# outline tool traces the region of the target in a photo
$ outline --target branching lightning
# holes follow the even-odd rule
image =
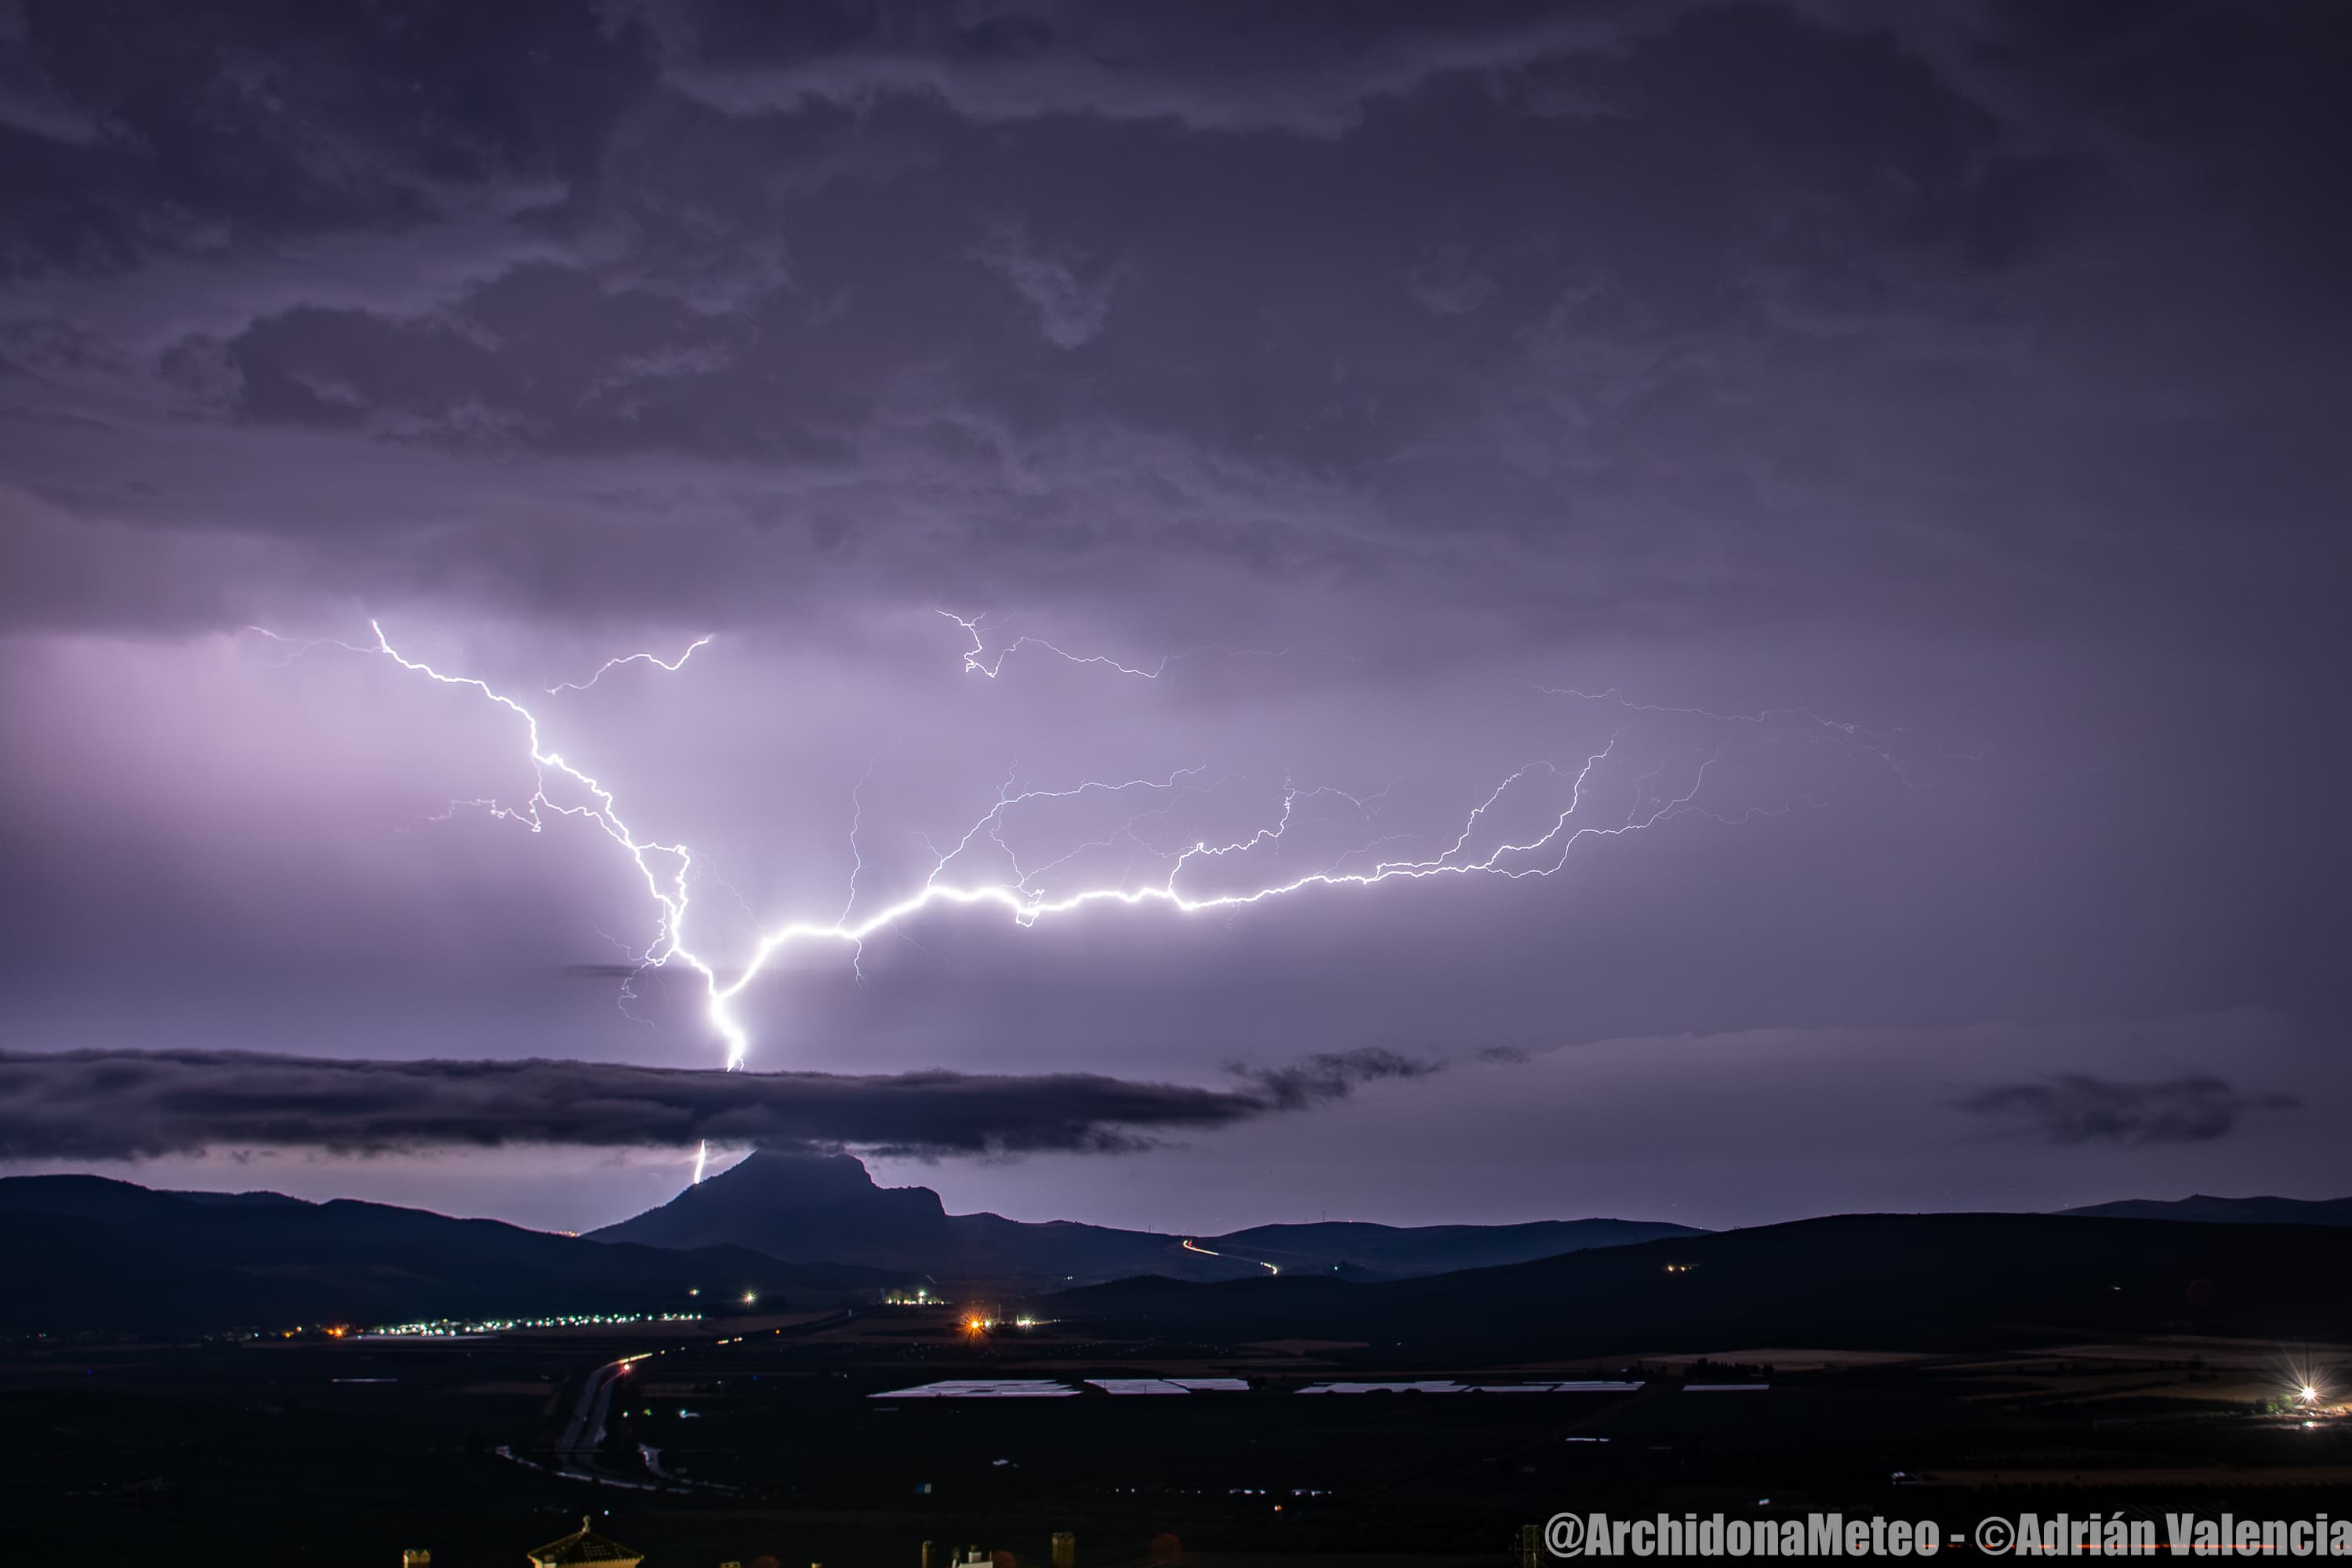
[[[584,690],[593,687],[604,675],[615,668],[635,662],[646,662],[670,673],[678,671],[692,655],[715,639],[710,636],[704,636],[691,643],[675,660],[665,660],[651,653],[639,652],[609,659],[583,681],[560,683],[544,688],[548,694],[555,695],[566,690]]]
[[[1905,752],[1928,752],[1947,762],[1979,762],[1978,753],[1953,752],[1925,732],[1902,727],[1876,731],[1854,722],[1827,719],[1801,707],[1770,708],[1750,714],[1727,714],[1698,707],[1664,705],[1638,701],[1614,687],[1595,692],[1573,688],[1554,688],[1527,683],[1544,695],[1612,704],[1628,711],[1705,719],[1717,723],[1760,727],[1778,721],[1794,721],[1811,732],[1835,739],[1849,748],[1889,767],[1906,784],[1914,782]]]
[[[470,693],[512,715],[530,759],[534,787],[520,804],[488,798],[452,802],[443,817],[468,808],[541,832],[557,816],[591,823],[631,859],[653,906],[653,937],[634,954],[643,969],[685,969],[701,979],[706,1021],[724,1044],[729,1070],[746,1063],[753,1038],[738,1004],[778,956],[796,948],[843,946],[856,966],[868,937],[902,929],[930,910],[996,908],[1022,928],[1097,906],[1158,906],[1185,915],[1251,906],[1306,891],[1454,877],[1545,878],[1560,872],[1580,843],[1638,833],[1688,813],[1735,823],[1812,803],[1803,795],[1727,817],[1696,803],[1724,751],[1701,749],[1679,784],[1660,784],[1666,760],[1632,781],[1632,804],[1596,820],[1591,805],[1595,772],[1613,758],[1626,730],[1570,763],[1534,760],[1507,773],[1465,813],[1450,837],[1379,831],[1387,790],[1360,796],[1328,786],[1303,788],[1286,779],[1260,825],[1236,837],[1171,838],[1178,805],[1226,786],[1199,764],[1156,777],[1083,781],[1060,788],[1019,788],[1008,778],[993,801],[944,851],[927,838],[932,862],[918,885],[890,901],[858,911],[868,769],[851,795],[849,891],[838,916],[754,922],[749,949],[728,959],[698,945],[693,887],[709,874],[687,845],[643,836],[625,816],[610,787],[548,743],[538,713],[480,679],[446,672],[401,651],[373,621],[373,646],[262,634],[297,655],[321,645],[388,659],[408,673]],[[1896,746],[1907,731],[1877,733],[1793,709],[1738,716],[1635,703],[1620,693],[1538,688],[1552,695],[1613,703],[1630,712],[1679,715],[1758,727],[1791,714],[1793,730],[1855,748],[1902,774]],[[1014,818],[1080,800],[1139,803],[1123,822],[1050,858],[1024,866],[1011,827]],[[973,639],[963,669],[997,679],[1007,654],[1025,645],[1126,675],[1158,680],[1176,655],[1146,670],[1024,637],[988,658],[980,621],[942,613]],[[1298,843],[1293,830],[1309,811],[1360,824],[1361,832],[1339,852],[1318,852],[1305,867],[1250,877],[1262,858],[1280,861]],[[638,662],[674,675],[714,639],[702,637],[672,659],[640,651],[610,659],[585,679],[548,686],[549,694],[588,689],[614,668]],[[1491,826],[1500,810],[1544,786],[1566,790],[1516,835]],[[1126,850],[1118,874],[1061,881],[1085,856]],[[1431,847],[1413,854],[1395,847],[1417,841]]]
[[[962,617],[944,609],[937,613],[959,626],[971,639],[971,647],[963,653],[962,667],[966,673],[979,674],[992,680],[998,679],[1006,658],[1024,647],[1038,647],[1071,664],[1099,666],[1121,675],[1150,680],[1160,679],[1171,666],[1203,653],[1215,652],[1230,657],[1285,658],[1301,650],[1292,647],[1275,649],[1220,647],[1203,644],[1165,656],[1149,668],[1126,665],[1106,656],[1075,654],[1043,637],[1026,635],[1018,637],[989,655],[983,634],[995,628],[985,624],[984,617]]]
[[[1182,655],[1166,657],[1150,669],[1127,666],[1104,656],[1084,656],[1072,654],[1045,639],[1024,635],[998,649],[992,659],[987,654],[982,617],[965,618],[942,609],[937,613],[959,626],[971,639],[971,647],[963,654],[964,671],[980,674],[992,680],[999,677],[1005,658],[1024,646],[1039,647],[1069,662],[1084,665],[1099,665],[1123,675],[1156,680],[1164,673],[1171,660]]]

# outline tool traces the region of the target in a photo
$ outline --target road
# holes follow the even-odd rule
[[[572,1414],[554,1448],[557,1471],[571,1478],[640,1488],[643,1483],[611,1475],[599,1468],[594,1455],[605,1437],[614,1393],[632,1366],[654,1352],[642,1352],[597,1366],[586,1375]]]
[[[1183,1238],[1181,1243],[1183,1248],[1199,1255],[1223,1258],[1228,1255],[1201,1247],[1190,1238]],[[1270,1275],[1278,1275],[1281,1270],[1277,1265],[1260,1259],[1233,1255],[1234,1260],[1253,1263],[1266,1269]]]
[[[661,1350],[640,1352],[594,1367],[586,1373],[552,1452],[552,1469],[568,1479],[639,1489],[660,1489],[659,1486],[605,1468],[598,1462],[597,1452],[605,1439],[614,1399],[632,1367],[655,1356],[695,1347],[685,1342]],[[638,1459],[661,1486],[723,1490],[731,1489],[685,1480],[666,1471],[658,1461],[659,1450],[638,1447]],[[852,1309],[830,1316],[768,1331],[770,1336],[805,1334],[843,1322],[856,1315]],[[739,1335],[700,1348],[741,1342],[744,1336]],[[504,1456],[524,1465],[530,1462],[502,1449]]]

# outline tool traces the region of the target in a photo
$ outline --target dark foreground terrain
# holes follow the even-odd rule
[[[512,1318],[575,1311],[649,1312],[701,1309],[705,1298],[866,1289],[896,1277],[847,1266],[791,1264],[733,1246],[681,1250],[592,1242],[482,1219],[457,1219],[421,1210],[352,1201],[311,1204],[265,1193],[229,1195],[165,1193],[91,1175],[54,1175],[0,1179],[0,1258],[8,1260],[8,1289],[0,1291],[0,1332],[68,1333],[94,1331],[168,1335],[250,1326],[392,1323],[423,1318]]]
[[[295,1333],[19,1336],[0,1355],[0,1470],[10,1481],[12,1550],[21,1562],[177,1562],[394,1564],[404,1547],[430,1548],[435,1568],[516,1567],[525,1549],[575,1529],[583,1512],[659,1568],[757,1563],[917,1568],[922,1541],[1046,1562],[1054,1531],[1074,1532],[1081,1568],[1171,1560],[1236,1563],[1271,1555],[1503,1563],[1517,1529],[1562,1510],[1780,1516],[1826,1509],[1968,1525],[1995,1511],[2183,1509],[2274,1517],[2352,1508],[2352,1427],[2338,1405],[2351,1371],[2352,1234],[2340,1229],[2022,1216],[1855,1216],[1611,1248],[1498,1268],[1379,1284],[1278,1276],[1221,1284],[1140,1280],[1014,1300],[968,1290],[955,1307],[844,1306],[818,1296],[697,1321],[405,1340]],[[1029,1380],[1048,1396],[942,1397],[898,1393],[945,1380]],[[1237,1379],[1240,1389],[1115,1395],[1088,1379]],[[1342,1383],[1432,1384],[1417,1391],[1306,1392]]]

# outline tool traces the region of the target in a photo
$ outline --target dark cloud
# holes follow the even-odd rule
[[[1369,107],[1447,79],[1469,79],[1554,112],[1604,111],[1606,96],[1542,74],[1542,67],[1615,53],[1692,7],[1682,1],[1474,4],[1441,15],[1407,8],[1341,18],[1311,7],[1272,13],[1244,1],[1181,7],[1044,0],[973,11],[913,3],[834,13],[824,29],[740,5],[649,2],[637,9],[664,36],[669,79],[679,89],[732,115],[797,113],[817,106],[856,109],[896,99],[933,103],[963,119],[1000,124],[1055,117],[1159,124],[1215,133],[1273,132],[1336,139],[1355,128]]]
[[[1958,1109],[1990,1122],[2006,1134],[2062,1146],[2100,1142],[2138,1145],[2208,1142],[2227,1136],[2248,1111],[2297,1109],[2302,1102],[2291,1095],[2239,1092],[2228,1080],[2211,1075],[2193,1075],[2161,1080],[2126,1081],[2070,1073],[2045,1081],[1991,1086],[1955,1101]]]
[[[1058,5],[772,7],[693,3],[516,5],[488,27],[463,5],[305,14],[190,4],[125,50],[100,11],[35,0],[0,35],[0,123],[38,127],[15,173],[0,308],[0,466],[75,529],[12,550],[16,623],[198,627],[251,620],[272,590],[472,598],[502,614],[687,614],[733,626],[835,602],[927,600],[948,584],[1080,597],[1158,566],[1468,605],[1538,605],[1584,627],[1909,607],[1964,620],[2025,595],[2048,612],[2121,597],[2196,542],[2182,516],[2200,498],[2232,496],[2235,529],[2284,541],[2291,519],[2244,499],[2241,459],[2323,463],[2333,310],[2274,268],[2303,266],[2308,225],[2251,105],[2283,104],[2318,139],[2328,101],[2283,60],[2327,57],[2324,25],[2180,3],[2078,26],[1959,0],[1887,10],[1813,1],[1389,8]],[[197,542],[149,588],[109,526],[128,518]],[[2134,358],[2197,364],[2194,397],[2151,403]],[[2151,63],[2187,53],[2226,63],[2190,92]],[[2294,301],[2309,353],[2252,352]]]
[[[554,1060],[347,1060],[234,1052],[88,1050],[49,1054],[0,1053],[0,1161],[136,1159],[223,1149],[306,1149],[373,1154],[436,1149],[549,1145],[613,1148],[680,1147],[698,1142],[842,1147],[900,1155],[1108,1152],[1148,1147],[1158,1133],[1209,1131],[1278,1112],[1297,1112],[1346,1097],[1360,1082],[1423,1076],[1436,1068],[1381,1051],[1316,1055],[1293,1068],[1242,1072],[1247,1088],[1221,1089],[1132,1081],[1084,1073],[1013,1076],[940,1071],[867,1076],[698,1070]]]
[[[1360,1083],[1423,1078],[1442,1070],[1442,1064],[1376,1047],[1365,1047],[1349,1051],[1315,1054],[1279,1068],[1255,1068],[1234,1063],[1227,1068],[1255,1086],[1269,1105],[1284,1110],[1299,1110],[1344,1097]]]
[[[593,980],[627,982],[637,978],[645,973],[646,966],[639,963],[576,963],[562,965],[561,970],[564,974]]]
[[[1464,0],[1464,4],[563,0],[320,6],[235,0],[0,0],[0,1045],[209,1047],[720,1061],[694,977],[562,966],[661,950],[673,923],[609,840],[572,818],[534,834],[449,805],[530,790],[513,715],[330,644],[268,643],[244,626],[368,646],[378,616],[405,653],[521,694],[579,680],[615,654],[719,639],[674,676],[636,666],[546,700],[547,740],[608,782],[636,830],[693,851],[691,935],[724,976],[742,976],[757,928],[901,897],[1001,792],[1206,770],[1182,788],[1022,805],[960,856],[958,878],[1148,883],[1189,843],[1188,888],[1446,851],[1480,800],[1479,844],[1592,823],[1557,876],[1308,889],[1217,914],[1100,906],[1036,923],[936,910],[846,952],[795,944],[735,997],[754,1062],[861,1074],[931,1064],[1214,1083],[1220,1060],[1468,1037],[1491,1047],[1755,1034],[1793,1098],[1857,1103],[1855,1058],[1822,1067],[1783,1024],[1881,1041],[2007,1018],[2029,1028],[2255,1007],[2343,1037],[2347,840],[2324,831],[2347,742],[2331,724],[2352,480],[2340,384],[2352,353],[2352,209],[2335,148],[2352,143],[2352,7],[2188,0],[2049,7],[1997,0]],[[1938,1081],[2020,1088],[2004,1124],[2095,1125],[2049,1073],[2284,1082],[2322,1106],[2321,1045],[2284,1068],[2211,1037],[2149,1055],[1966,1062]],[[1957,1144],[1940,1090],[1906,1082],[1902,1143]],[[1005,679],[971,677],[946,610],[984,617]],[[2126,1124],[2203,1125],[2229,1093],[2134,1103]],[[1302,1063],[1227,1087],[1272,1106],[1333,1080]],[[2148,1146],[2181,1170],[2261,1148],[2212,1140]],[[1661,1159],[1707,1140],[1663,1120]]]

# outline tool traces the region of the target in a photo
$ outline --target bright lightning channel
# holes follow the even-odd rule
[[[1316,888],[1359,888],[1393,881],[1479,875],[1521,878],[1557,874],[1583,840],[1634,834],[1688,810],[1715,815],[1693,805],[1721,750],[1703,758],[1680,793],[1655,793],[1644,774],[1635,808],[1615,823],[1577,821],[1593,770],[1612,756],[1622,731],[1570,770],[1547,761],[1531,762],[1504,777],[1467,815],[1451,842],[1433,857],[1380,859],[1350,868],[1347,865],[1391,838],[1356,847],[1300,875],[1238,889],[1194,889],[1186,872],[1284,839],[1299,802],[1328,794],[1367,809],[1370,798],[1285,785],[1275,820],[1230,843],[1200,838],[1180,849],[1158,852],[1165,873],[1138,885],[1090,885],[1052,895],[1034,885],[1038,876],[1111,840],[1098,839],[1025,871],[1003,835],[1007,812],[1032,802],[1146,791],[1170,803],[1129,819],[1121,832],[1131,832],[1148,816],[1166,816],[1176,797],[1203,786],[1201,768],[1180,769],[1166,777],[1085,782],[1058,790],[1001,788],[994,802],[934,863],[916,890],[858,916],[854,872],[849,900],[833,921],[804,919],[762,927],[743,960],[727,967],[692,944],[690,888],[698,868],[688,845],[645,837],[625,819],[610,788],[546,742],[539,716],[528,705],[478,678],[448,673],[397,649],[378,622],[373,648],[327,638],[296,639],[252,627],[299,653],[321,644],[388,658],[404,670],[447,687],[465,689],[511,714],[521,729],[533,772],[534,790],[518,805],[489,798],[453,802],[445,817],[469,806],[540,833],[555,816],[591,822],[631,858],[656,909],[655,935],[636,957],[647,968],[683,967],[702,978],[707,1022],[725,1044],[728,1070],[743,1067],[753,1041],[737,1002],[778,955],[795,946],[832,943],[859,954],[865,941],[938,907],[998,908],[1023,927],[1098,905],[1163,905],[1184,915],[1253,905]],[[1569,783],[1568,802],[1531,837],[1507,841],[1480,854],[1468,847],[1482,824],[1516,785],[1540,773]],[[1122,674],[1157,679],[1170,659],[1149,670],[1067,651],[1026,637],[986,659],[979,620],[947,615],[974,640],[964,670],[997,679],[1007,653],[1029,643],[1078,664],[1102,664]],[[585,680],[547,687],[550,694],[586,689],[616,667],[641,662],[674,674],[713,638],[704,636],[672,660],[640,652],[608,660]],[[982,841],[1002,851],[1013,874],[1011,881],[966,876],[967,853]],[[1643,708],[1614,693],[1556,692]],[[561,778],[583,797],[569,803],[550,796]],[[864,815],[861,803],[852,816],[852,848]],[[702,1174],[708,1146],[697,1154],[696,1180]],[[1851,738],[1853,727],[1830,725]]]
[[[646,662],[670,673],[678,671],[692,655],[714,640],[712,636],[706,635],[691,643],[675,660],[665,660],[651,653],[639,652],[609,659],[583,681],[561,683],[544,688],[548,694],[556,695],[567,690],[584,690],[593,687],[604,675],[615,668],[636,662]]]
[[[1178,655],[1165,658],[1150,669],[1123,665],[1105,656],[1076,656],[1043,638],[1024,635],[998,650],[992,659],[986,652],[982,617],[964,618],[942,609],[937,613],[959,626],[971,639],[971,647],[963,654],[964,671],[980,674],[992,680],[999,677],[1004,659],[1025,645],[1041,647],[1071,663],[1100,665],[1121,674],[1156,681]]]

